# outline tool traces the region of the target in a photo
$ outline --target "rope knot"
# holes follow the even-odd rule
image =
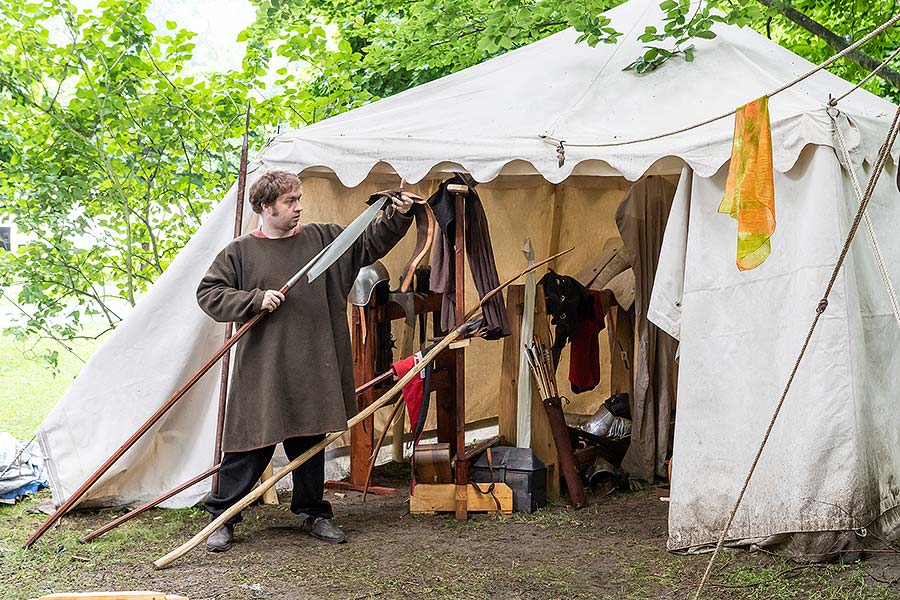
[[[828,300],[824,297],[818,304],[817,308],[816,310],[817,314],[823,314],[827,308],[828,304]]]
[[[564,165],[565,161],[565,149],[564,145],[565,141],[563,140],[559,140],[556,151],[557,151],[558,167],[560,168]]]

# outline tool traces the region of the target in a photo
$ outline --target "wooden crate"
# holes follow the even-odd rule
[[[414,494],[410,498],[410,514],[433,514],[437,512],[454,512],[456,508],[456,495],[457,485],[452,484],[416,484]],[[466,486],[467,490],[467,512],[482,512],[497,513],[497,501],[500,505],[500,513],[504,515],[512,514],[512,491],[507,484],[495,483],[493,494],[487,493],[490,483],[473,483]],[[481,491],[475,490],[476,485]]]

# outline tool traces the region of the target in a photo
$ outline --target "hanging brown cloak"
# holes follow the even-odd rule
[[[623,461],[623,468],[633,477],[652,482],[657,477],[665,478],[667,474],[665,461],[671,456],[676,377],[674,360],[677,341],[648,321],[647,314],[666,223],[677,187],[658,176],[648,176],[634,185],[617,210],[616,222],[635,275],[635,316],[638,339],[636,356],[634,396],[632,400],[632,416],[633,422],[631,443]]]

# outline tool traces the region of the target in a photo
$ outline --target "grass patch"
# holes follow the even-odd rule
[[[889,600],[895,600],[898,596],[898,590],[872,583],[867,577],[864,563],[856,562],[844,564],[797,564],[785,559],[774,558],[764,564],[749,564],[746,556],[738,556],[716,576],[712,577],[708,589],[713,593],[718,592],[728,598],[737,597],[749,600]]]
[[[128,589],[135,575],[148,570],[147,565],[160,555],[160,548],[175,547],[188,535],[200,529],[207,520],[207,514],[196,508],[173,510],[153,510],[88,544],[82,544],[78,539],[86,533],[84,517],[65,518],[29,550],[22,549],[23,542],[47,516],[28,512],[51,496],[47,490],[11,506],[0,505],[0,521],[4,525],[0,530],[0,598],[10,599],[39,597],[60,590],[79,590],[90,586],[92,581],[102,580],[104,571],[114,572],[120,589]],[[100,522],[108,520],[122,512],[107,510],[90,520]]]
[[[78,359],[53,340],[42,340],[35,342],[20,342],[10,336],[0,336],[0,431],[7,431],[20,440],[28,440],[34,435],[38,426],[49,413],[71,384],[84,364]],[[87,361],[102,340],[75,340],[70,345],[76,354]],[[58,373],[54,373],[47,365],[34,358],[46,350],[59,350]],[[99,325],[88,328],[88,336],[92,330],[96,332],[102,331]]]

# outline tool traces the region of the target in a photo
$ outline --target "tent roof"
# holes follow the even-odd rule
[[[594,48],[575,42],[579,34],[572,28],[486,62],[304,128],[278,135],[258,157],[269,166],[333,171],[343,184],[352,187],[363,181],[374,167],[397,173],[414,183],[434,171],[466,170],[480,181],[489,181],[501,174],[539,174],[555,184],[572,175],[622,175],[634,181],[660,160],[672,156],[687,162],[700,176],[711,176],[730,158],[733,117],[688,132],[643,143],[606,147],[566,145],[566,161],[560,168],[554,143],[540,139],[542,134],[565,140],[567,144],[620,142],[660,134],[694,124],[733,109],[779,87],[811,69],[814,65],[751,30],[717,24],[715,40],[696,40],[695,61],[670,60],[654,72],[642,75],[622,69],[644,51],[636,38],[648,24],[661,27],[662,12],[656,0],[632,0],[607,12],[613,27],[624,33],[616,45],[601,44]],[[831,145],[831,125],[824,108],[830,94],[838,97],[852,85],[826,71],[821,71],[770,100],[776,169],[787,172],[808,143]],[[881,144],[894,108],[889,102],[860,89],[841,102],[839,108],[852,117],[860,129],[861,149],[870,160]]]

